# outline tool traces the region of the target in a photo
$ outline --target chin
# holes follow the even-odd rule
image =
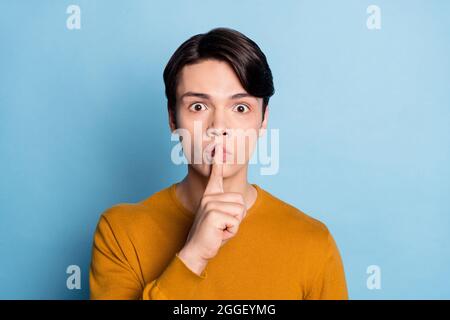
[[[228,164],[224,164],[223,167],[223,178],[227,178],[234,175],[235,174],[239,171],[240,167]],[[205,177],[209,177],[211,168],[210,170],[210,165],[195,164],[197,165],[192,165],[192,167],[196,172]]]

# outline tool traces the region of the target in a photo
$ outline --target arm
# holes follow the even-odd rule
[[[171,299],[192,299],[195,292],[195,288],[206,278],[206,269],[199,275],[190,270],[182,261],[177,252],[158,278],[154,279],[145,285],[143,283],[128,262],[123,250],[113,231],[106,217],[102,215],[100,219],[95,232],[89,278],[90,286],[90,299],[136,299],[150,300]]]
[[[159,278],[152,281],[146,285],[142,295],[142,299],[147,300],[161,300],[163,299],[178,300],[194,299],[195,291],[198,286],[207,276],[207,272],[205,268],[200,275],[198,275],[189,269],[180,258],[177,252],[171,261]]]
[[[323,261],[311,285],[311,290],[305,299],[312,300],[348,300],[348,292],[346,282],[344,269],[340,254],[336,244],[330,232],[327,231],[327,243]]]

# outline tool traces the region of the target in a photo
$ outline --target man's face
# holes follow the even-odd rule
[[[266,127],[268,115],[268,107],[263,122],[262,107],[263,99],[249,95],[244,89],[234,71],[228,63],[221,61],[208,59],[193,65],[187,65],[180,71],[177,93],[176,115],[178,128],[185,132],[189,137],[182,134],[183,151],[189,163],[196,171],[205,176],[210,172],[211,147],[218,143],[223,146],[223,173],[224,177],[232,176],[248,165],[258,137]],[[175,126],[171,120],[171,129],[175,131]]]

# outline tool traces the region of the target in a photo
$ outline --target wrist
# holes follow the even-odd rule
[[[198,275],[201,275],[207,264],[207,261],[201,258],[199,255],[195,254],[195,251],[190,248],[185,246],[178,252],[178,256],[189,269]]]

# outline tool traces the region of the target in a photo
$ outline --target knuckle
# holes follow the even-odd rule
[[[236,227],[238,227],[240,222],[239,218],[233,216],[232,219],[233,222]]]
[[[235,207],[235,208],[234,212],[239,216],[241,216],[244,211],[245,211],[245,207],[243,205],[239,204],[238,203]]]
[[[235,192],[231,192],[227,194],[227,199],[232,202],[234,202],[241,203],[243,199],[242,195],[239,193]]]
[[[206,217],[207,219],[213,221],[211,220],[216,220],[220,214],[218,211],[214,210],[210,210],[209,212],[208,210]]]
[[[203,207],[205,212],[208,212],[212,210],[213,209],[212,206],[211,202],[207,202]]]
[[[244,202],[244,198],[242,194],[238,193],[236,193],[235,197],[235,201],[240,203],[243,204]]]
[[[205,206],[209,201],[209,197],[207,196],[203,196],[200,202],[200,204],[202,207],[206,207]]]

